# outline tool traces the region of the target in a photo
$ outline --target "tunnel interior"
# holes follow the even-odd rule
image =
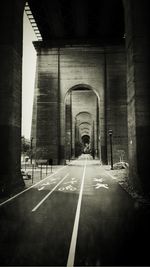
[[[82,137],[82,141],[84,145],[91,143],[90,142],[90,136],[86,135],[83,135]]]
[[[98,112],[99,114],[98,101],[97,96],[93,90],[85,87],[78,87],[78,85],[76,89],[71,89],[68,93],[66,99],[66,158],[78,158],[82,154],[91,154],[94,158],[99,156],[99,137],[98,139],[99,133],[99,123],[98,119],[99,117]]]
[[[90,136],[88,135],[83,135],[81,139],[82,139],[83,147],[84,147],[83,152],[83,153],[88,154],[92,153],[91,152],[90,145]]]

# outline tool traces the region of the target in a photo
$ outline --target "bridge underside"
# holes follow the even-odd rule
[[[141,1],[127,0],[121,1],[117,0],[85,1],[70,1],[66,0],[44,1],[30,0],[29,5],[42,36],[43,42],[34,43],[37,51],[37,73],[35,87],[35,95],[32,133],[37,155],[43,158],[53,158],[56,163],[61,163],[67,158],[76,156],[78,151],[89,149],[94,157],[98,157],[105,163],[110,159],[108,132],[110,128],[113,132],[114,160],[118,161],[120,151],[124,151],[125,159],[129,161],[129,179],[136,187],[145,191],[149,191],[150,181],[147,176],[149,163],[150,108],[149,97],[149,88],[150,80],[149,71],[150,67],[149,44],[149,23],[148,0]],[[22,31],[23,13],[25,4],[25,0],[9,0],[1,4],[2,12],[0,16],[0,32],[2,37],[0,41],[0,65],[2,72],[0,79],[0,144],[2,158],[0,162],[0,194],[10,193],[19,185],[23,185],[20,170],[21,131],[21,95],[22,73]],[[85,117],[83,113],[90,114]],[[123,40],[124,32],[126,38]]]

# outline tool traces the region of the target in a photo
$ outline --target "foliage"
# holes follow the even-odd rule
[[[30,149],[30,141],[28,140],[23,136],[21,138],[21,152],[23,153],[27,153]]]

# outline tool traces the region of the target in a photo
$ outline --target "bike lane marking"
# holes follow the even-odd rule
[[[75,252],[76,248],[77,238],[79,223],[80,214],[81,206],[83,191],[85,177],[86,165],[87,161],[86,159],[84,166],[83,174],[82,176],[82,180],[79,196],[77,207],[75,218],[73,230],[72,235],[70,247],[69,252],[67,263],[67,267],[71,267],[74,266]]]
[[[43,203],[54,191],[69,175],[69,173],[67,173],[58,183],[44,198],[32,209],[32,212],[35,212]]]
[[[58,173],[58,172],[64,168],[66,168],[66,166],[63,166],[63,167],[59,169],[59,170],[52,174],[46,177],[42,180],[33,185],[26,189],[22,191],[10,198],[1,203],[0,202],[0,207],[4,205],[12,200],[16,198],[22,194],[28,191],[32,188],[43,182],[45,180],[53,176]]]

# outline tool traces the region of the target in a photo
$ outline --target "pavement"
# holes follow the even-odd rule
[[[149,227],[150,223],[149,214],[149,210],[141,208],[138,204],[109,174],[98,161],[85,159],[71,161],[69,166],[62,166],[54,172],[16,195],[0,204],[0,265],[33,266],[37,265],[52,266],[100,266],[104,265],[111,266],[122,265],[131,266],[150,265],[149,249],[150,231]]]

